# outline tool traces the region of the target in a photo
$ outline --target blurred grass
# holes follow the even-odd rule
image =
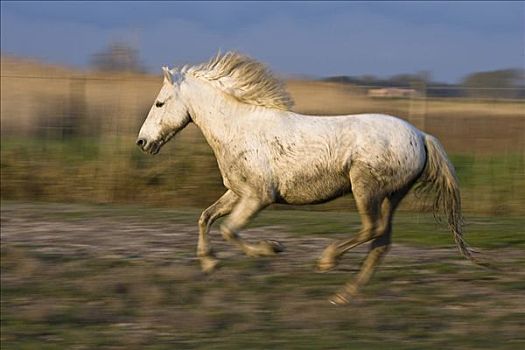
[[[139,203],[152,206],[195,207],[202,208],[210,204],[222,194],[224,190],[213,153],[193,128],[185,131],[176,141],[170,144],[156,157],[143,155],[133,145],[131,138],[106,139],[94,138],[76,138],[63,140],[3,137],[1,141],[1,199],[35,200],[40,201],[103,203]],[[525,215],[525,153],[503,153],[499,154],[452,154],[451,158],[458,172],[464,207],[467,213],[498,215]],[[354,207],[353,200],[349,197],[325,205],[307,207],[314,210],[339,210]],[[421,208],[420,200],[409,196],[405,202],[403,208],[412,210]]]
[[[281,210],[268,210],[260,214],[253,222],[253,227],[277,226],[281,225],[293,233],[309,235],[338,234],[345,234],[357,232],[361,223],[358,215],[354,212],[320,212]],[[525,248],[525,235],[522,230],[525,225],[525,220],[522,216],[512,217],[506,217],[466,216],[465,236],[471,244],[483,248],[502,248],[506,247]],[[451,234],[444,225],[437,222],[431,214],[425,213],[416,214],[407,212],[399,212],[394,219],[394,236],[396,242],[430,247],[445,246],[454,246]]]
[[[204,208],[149,208],[138,205],[128,205],[102,204],[94,205],[80,204],[42,203],[31,203],[28,220],[34,215],[65,222],[104,218],[113,218],[134,221],[138,218],[145,222],[173,224],[183,224],[196,227],[199,216]],[[286,206],[271,206],[258,214],[249,224],[248,228],[266,228],[271,230],[286,231],[300,236],[339,237],[355,233],[359,230],[361,223],[359,216],[355,211],[316,211],[296,209],[290,209]],[[491,216],[467,215],[465,219],[465,237],[470,244],[477,247],[489,249],[506,248],[525,248],[525,216]],[[394,242],[424,247],[455,247],[452,235],[444,223],[437,222],[431,213],[400,211],[395,214],[393,232]],[[18,201],[3,201],[2,206],[14,206]],[[213,226],[218,227],[223,219],[219,219]],[[20,217],[26,217],[21,212]]]
[[[273,259],[248,259],[220,246],[229,256],[222,269],[210,276],[201,275],[194,257],[198,214],[224,192],[214,156],[195,126],[188,127],[153,158],[142,154],[134,145],[136,133],[162,83],[158,76],[104,74],[75,71],[2,57],[0,193],[2,213],[0,342],[2,349],[441,349],[525,349],[524,221],[525,211],[525,102],[469,99],[368,98],[364,88],[334,83],[296,80],[286,81],[297,112],[309,114],[385,113],[399,116],[441,139],[458,171],[466,216],[466,238],[472,246],[484,249],[503,269],[499,271],[481,270],[468,264],[455,250],[451,233],[435,222],[420,199],[409,196],[394,220],[394,248],[364,291],[366,298],[347,308],[332,308],[325,300],[355,272],[364,250],[349,253],[338,270],[325,274],[312,273],[312,265],[326,239],[339,239],[357,231],[359,223],[351,196],[321,206],[293,207],[273,206],[259,215],[249,227],[270,237],[273,232],[288,240],[290,250]]]

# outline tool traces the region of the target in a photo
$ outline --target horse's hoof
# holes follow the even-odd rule
[[[337,260],[335,259],[322,259],[318,261],[316,271],[322,273],[330,271],[334,269],[338,264]]]
[[[325,272],[329,271],[333,269],[338,265],[339,259],[339,254],[337,254],[337,246],[334,244],[330,244],[323,252],[320,257],[317,264],[317,272]]]
[[[340,306],[344,305],[348,305],[350,302],[350,297],[348,294],[336,293],[336,294],[329,298],[329,302],[333,305]]]
[[[261,241],[254,245],[247,245],[244,250],[246,255],[252,257],[264,257],[273,256],[279,253],[284,251],[284,246],[280,243],[276,241],[272,240],[264,240],[266,241]]]
[[[277,241],[273,240],[267,240],[263,242],[265,242],[275,254],[280,253],[285,251],[285,248],[283,244]]]
[[[200,257],[200,261],[201,267],[202,272],[206,274],[210,274],[216,270],[220,264],[220,260],[210,256],[203,256],[205,257]]]

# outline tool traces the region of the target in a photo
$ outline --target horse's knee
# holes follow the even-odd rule
[[[210,217],[209,213],[206,212],[208,211],[204,211],[200,216],[198,222],[199,227],[203,228],[207,228],[206,227],[209,221]]]
[[[322,272],[331,270],[336,267],[341,254],[338,249],[337,244],[332,243],[325,248],[317,262],[317,269]]]

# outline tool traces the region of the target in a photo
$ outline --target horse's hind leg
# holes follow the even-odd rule
[[[349,299],[356,296],[360,288],[368,282],[376,268],[388,251],[390,247],[391,241],[392,222],[393,214],[398,205],[408,190],[408,188],[397,192],[389,196],[382,202],[381,213],[380,227],[376,230],[379,236],[372,241],[370,250],[364,261],[360,270],[354,280],[348,283],[337,293],[329,300],[335,304],[344,304],[348,303]]]
[[[371,248],[364,261],[359,272],[353,281],[347,283],[340,291],[330,298],[330,302],[334,304],[347,304],[351,298],[356,296],[360,288],[368,282],[372,275],[375,269],[389,249],[390,245],[390,234],[383,234],[383,235],[373,240],[371,244]]]
[[[354,196],[362,223],[362,228],[354,237],[336,242],[329,245],[323,252],[318,262],[318,271],[327,271],[334,268],[343,254],[349,250],[357,246],[367,242],[377,237],[376,233],[380,218],[380,206],[384,197],[367,190],[366,185],[357,187],[354,191]]]
[[[253,197],[244,197],[238,202],[230,215],[221,226],[221,233],[226,240],[235,243],[247,256],[268,256],[273,255],[284,250],[280,243],[273,241],[262,241],[257,244],[249,244],[242,240],[238,233],[242,228],[246,226],[251,218],[258,212],[269,204]]]
[[[197,255],[200,261],[202,270],[207,273],[213,271],[219,262],[214,256],[208,240],[208,235],[210,228],[214,221],[225,215],[229,214],[232,210],[239,198],[235,193],[229,190],[209,207],[203,211],[199,219],[199,238],[197,248]]]

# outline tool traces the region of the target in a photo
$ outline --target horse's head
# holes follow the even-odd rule
[[[162,146],[172,137],[186,126],[191,120],[187,107],[184,101],[181,97],[180,89],[181,79],[176,79],[176,71],[163,67],[164,78],[163,85],[140,130],[136,143],[143,151],[152,154],[157,154]]]

